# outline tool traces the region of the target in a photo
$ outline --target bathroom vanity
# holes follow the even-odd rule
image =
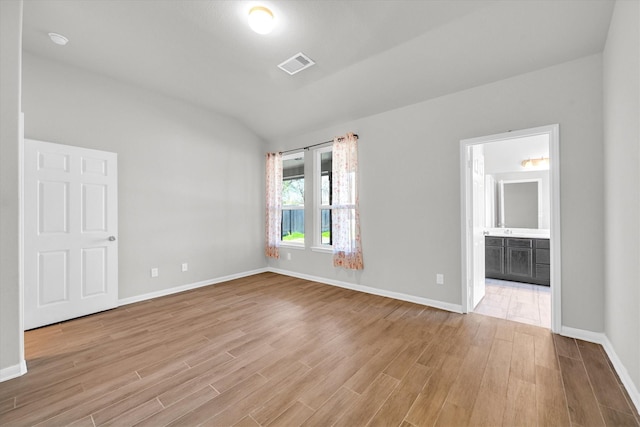
[[[505,235],[485,235],[485,278],[491,278],[550,286],[550,253],[549,238],[513,236],[504,234]]]
[[[485,277],[504,280],[550,286],[550,232],[549,228],[550,212],[548,181],[548,171],[539,171],[524,174],[518,179],[512,179],[486,180],[485,189],[490,189],[485,194],[485,204],[487,208],[485,214]],[[508,176],[502,173],[501,177]]]

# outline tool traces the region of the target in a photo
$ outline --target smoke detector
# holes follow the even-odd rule
[[[52,33],[48,33],[48,35],[51,41],[56,44],[59,45],[63,46],[67,44],[69,40],[64,36],[60,34],[51,32]]]
[[[279,68],[291,75],[293,75],[305,69],[310,67],[316,63],[301,51],[290,58],[278,65]]]

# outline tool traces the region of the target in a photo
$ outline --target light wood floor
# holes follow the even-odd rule
[[[28,374],[0,384],[0,425],[96,426],[101,425],[187,426],[264,425],[372,426],[559,425],[639,425],[638,418],[600,346],[557,336],[542,328],[475,314],[461,315],[284,276],[267,273],[123,307],[25,333]]]

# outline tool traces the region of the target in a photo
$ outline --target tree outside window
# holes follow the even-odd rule
[[[283,179],[282,202],[282,241],[287,243],[296,244],[304,244],[304,202],[305,198],[304,189],[305,185],[304,180],[304,153],[294,153],[283,158]]]

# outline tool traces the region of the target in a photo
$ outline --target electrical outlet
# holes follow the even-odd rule
[[[436,284],[443,285],[444,283],[444,274],[436,274]]]
[[[188,271],[188,263],[182,263],[181,267],[181,271],[184,272]]]
[[[159,269],[157,268],[152,268],[151,271],[151,277],[153,278],[158,277],[159,273]]]
[[[291,253],[287,253],[286,255],[286,259],[290,261],[291,259]]]

